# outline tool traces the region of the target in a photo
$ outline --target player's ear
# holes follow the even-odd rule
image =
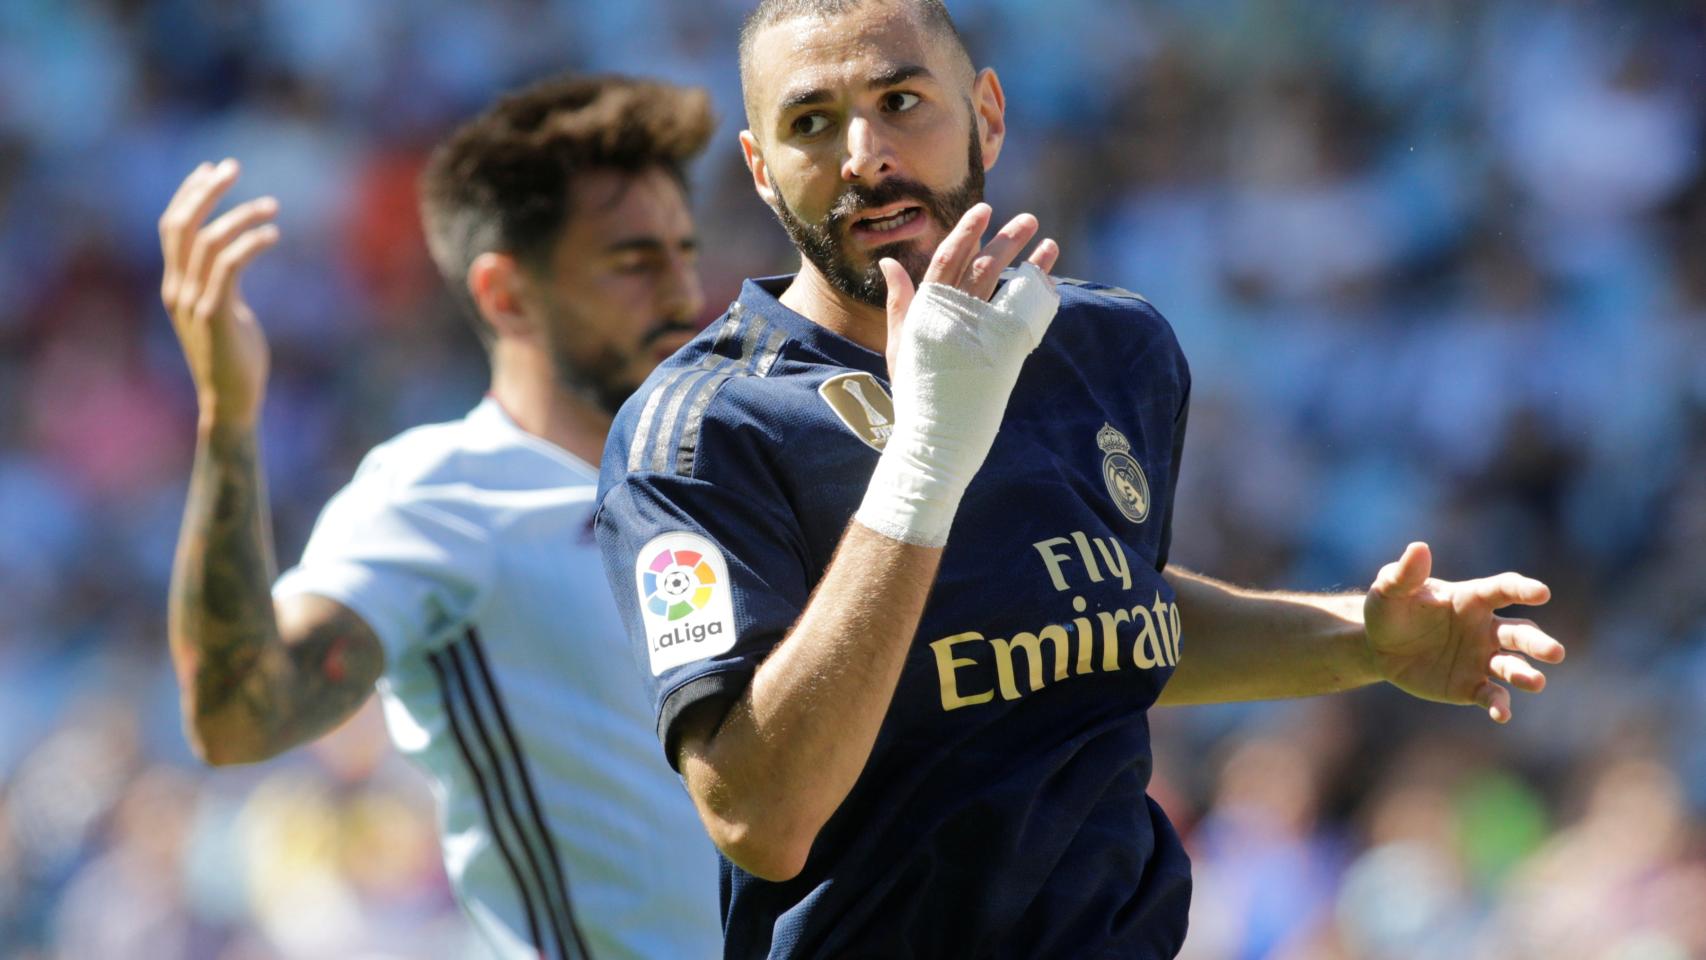
[[[999,156],[1006,132],[1005,117],[1005,96],[998,77],[992,68],[985,68],[976,75],[973,87],[972,104],[985,170],[993,168]]]
[[[774,207],[776,195],[761,148],[751,130],[742,130],[739,136],[744,159],[751,175],[756,192],[768,204]]]
[[[483,318],[500,337],[524,336],[532,330],[524,311],[526,279],[514,257],[506,253],[486,252],[476,257],[469,267],[466,279],[467,288],[475,306]]]

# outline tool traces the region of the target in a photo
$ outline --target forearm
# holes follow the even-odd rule
[[[797,874],[817,832],[842,803],[865,766],[890,703],[943,551],[901,543],[852,523],[820,585],[792,630],[761,665],[743,696],[731,708],[714,735],[698,748],[684,751],[682,770],[718,845],[750,872],[781,878]]]
[[[1159,698],[1159,705],[1180,705],[1314,696],[1363,686],[1379,680],[1362,624],[1363,594],[1299,594],[1244,590],[1174,566],[1166,574],[1175,587],[1184,635],[1179,665]]]
[[[168,609],[169,642],[179,681],[186,728],[199,752],[216,763],[228,749],[247,755],[261,745],[247,741],[264,738],[262,726],[251,718],[270,713],[263,666],[266,658],[281,645],[270,590],[274,569],[269,520],[257,460],[257,444],[253,429],[202,422],[199,429],[188,498],[174,564]]]
[[[205,423],[198,429],[198,444],[172,578],[168,608],[170,649],[179,679],[186,732],[200,757],[215,764],[261,760],[319,735],[348,715],[366,697],[366,684],[376,672],[376,641],[362,642],[366,627],[340,606],[317,597],[299,605],[291,622],[281,627],[270,590],[275,568],[270,524],[253,429]]]

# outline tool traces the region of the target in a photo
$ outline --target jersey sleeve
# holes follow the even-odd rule
[[[1188,370],[1184,368],[1182,354],[1180,364],[1183,375],[1183,390],[1178,410],[1174,418],[1171,455],[1161,521],[1160,543],[1155,564],[1157,571],[1164,571],[1168,561],[1172,536],[1172,528],[1189,412],[1190,384]]]
[[[632,473],[614,484],[602,499],[595,526],[607,576],[654,709],[658,735],[670,765],[676,765],[677,721],[689,707],[711,700],[724,709],[743,693],[757,667],[801,613],[811,593],[806,554],[797,523],[764,471],[744,457],[732,459],[738,469],[720,471],[716,481],[663,473]]]
[[[371,457],[353,480],[329,501],[316,522],[299,563],[280,577],[272,591],[276,600],[307,593],[327,597],[351,609],[376,633],[391,663],[413,650],[429,648],[450,636],[470,616],[490,586],[495,566],[490,531],[468,515],[469,505],[452,487],[419,486],[400,482]]]
[[[1171,324],[1147,298],[1123,288],[1072,278],[1056,278],[1064,294],[1067,290],[1118,327],[1132,333],[1120,340],[1131,352],[1125,368],[1141,371],[1140,382],[1157,393],[1156,402],[1169,403],[1172,414],[1169,461],[1166,466],[1167,482],[1160,499],[1160,537],[1155,563],[1156,571],[1165,571],[1172,541],[1172,526],[1189,412],[1192,379],[1189,365]]]

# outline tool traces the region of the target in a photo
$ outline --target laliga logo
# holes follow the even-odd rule
[[[643,577],[643,589],[649,611],[658,616],[666,616],[671,621],[679,620],[704,607],[713,595],[716,576],[709,563],[705,562],[699,553],[689,550],[674,550],[664,549],[654,557]]]
[[[635,554],[634,584],[648,638],[649,662],[653,676],[661,676],[674,668],[728,651],[736,641],[729,568],[718,545],[695,532],[670,531],[653,538]]]

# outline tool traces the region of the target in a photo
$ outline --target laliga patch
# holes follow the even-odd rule
[[[872,374],[864,372],[851,372],[829,377],[818,389],[820,395],[845,425],[864,442],[879,452],[883,450],[894,427],[894,409],[892,399]]]
[[[706,538],[689,532],[672,532],[655,537],[640,550],[636,563],[635,578],[652,672],[655,677],[670,669],[728,651],[736,641],[727,563],[719,549]]]

